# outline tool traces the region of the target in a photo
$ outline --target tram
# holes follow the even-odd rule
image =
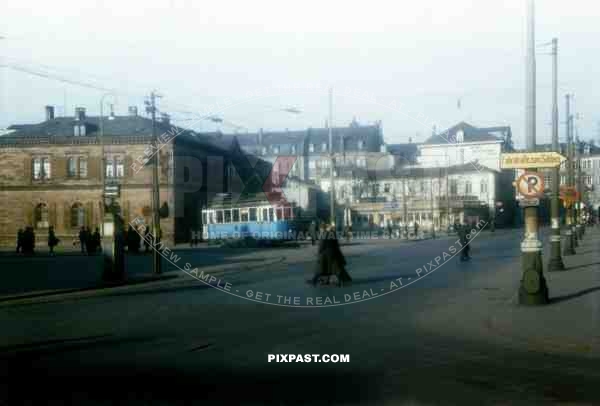
[[[232,203],[229,195],[217,200],[202,210],[202,226],[203,238],[207,240],[219,240],[252,237],[258,239],[276,240],[289,239],[295,239],[302,227],[303,221],[297,217],[298,211],[296,206],[284,200],[277,202],[267,200],[265,196],[263,199],[252,198]]]

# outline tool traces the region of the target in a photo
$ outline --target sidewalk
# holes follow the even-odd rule
[[[521,275],[520,257],[508,259],[506,264],[500,269],[490,272],[475,273],[459,291],[437,292],[429,297],[429,306],[415,314],[415,321],[420,327],[438,334],[447,334],[475,340],[483,340],[534,351],[575,354],[586,356],[600,356],[600,253],[598,249],[600,242],[600,228],[587,227],[585,236],[576,249],[577,255],[562,257],[567,270],[563,272],[546,272],[549,256],[549,241],[544,241],[545,250],[543,254],[544,272],[551,302],[548,306],[518,306],[518,291]],[[477,267],[477,257],[468,265]]]

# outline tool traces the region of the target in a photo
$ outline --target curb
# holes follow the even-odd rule
[[[124,283],[107,283],[90,287],[36,292],[14,295],[0,297],[0,305],[27,304],[46,303],[50,301],[57,300],[79,299],[105,296],[116,293],[130,290],[137,285],[148,286],[150,282],[170,282],[165,286],[167,287],[174,282],[181,284],[193,282],[198,282],[195,278],[191,277],[178,269],[167,270],[167,274],[157,277],[145,277],[137,279],[132,279]],[[275,260],[268,261],[258,264],[244,267],[242,263],[227,264],[226,269],[222,266],[207,268],[202,268],[201,270],[213,276],[222,275],[233,269],[238,269],[242,271],[250,271],[268,266],[276,265],[285,261],[286,257],[280,257]],[[166,287],[162,284],[152,284],[152,287]],[[35,299],[45,299],[49,300],[37,302]]]
[[[0,296],[0,303],[24,299],[53,296],[64,294],[93,291],[98,291],[115,288],[144,284],[152,282],[156,282],[178,278],[180,275],[161,275],[163,276],[153,277],[134,278],[121,282],[107,282],[96,285],[80,288],[64,289],[54,290],[36,291],[28,293],[14,295]]]

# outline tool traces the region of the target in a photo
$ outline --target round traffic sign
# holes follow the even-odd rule
[[[545,187],[544,182],[544,178],[542,174],[537,172],[526,172],[518,178],[516,184],[517,190],[519,194],[525,197],[537,197],[543,195],[544,189]]]

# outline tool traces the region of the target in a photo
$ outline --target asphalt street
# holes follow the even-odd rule
[[[475,278],[483,279],[505,267],[519,265],[520,230],[500,230],[478,236],[472,243],[473,260],[462,264],[457,256],[443,255],[457,241],[455,237],[415,242],[366,241],[342,247],[354,282],[348,287],[311,287],[305,282],[314,272],[316,247],[306,246],[289,250],[240,252],[230,255],[236,261],[256,261],[279,255],[286,260],[262,269],[230,271],[217,278],[230,284],[229,292],[193,280],[177,288],[133,290],[126,293],[79,299],[58,299],[50,303],[13,304],[0,307],[0,399],[9,404],[29,404],[41,398],[47,403],[110,404],[351,404],[542,404],[566,402],[573,404],[599,404],[600,371],[597,359],[508,348],[439,331],[421,330],[414,316],[423,314],[438,298],[458,295]],[[349,354],[349,363],[301,362],[268,362],[268,354]],[[207,261],[202,250],[187,250],[178,264]],[[327,307],[307,305],[307,297],[316,302],[318,297],[340,300],[340,305]],[[450,326],[464,315],[454,314],[446,321]],[[259,302],[242,299],[251,295],[256,301],[256,292],[262,293]],[[139,265],[135,272],[151,271]],[[50,386],[42,390],[40,381]]]

